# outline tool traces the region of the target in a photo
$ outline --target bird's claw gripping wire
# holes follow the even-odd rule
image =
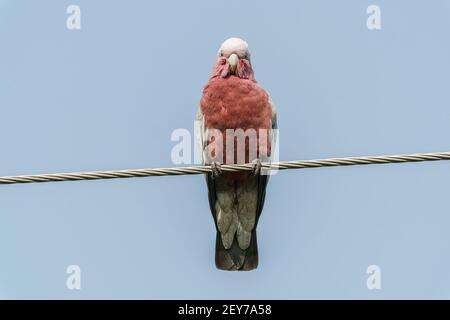
[[[212,177],[215,178],[221,175],[222,175],[222,173],[221,164],[215,161],[214,160],[211,164],[211,167]]]
[[[260,159],[256,159],[252,161],[252,172],[254,176],[261,175],[262,163]]]

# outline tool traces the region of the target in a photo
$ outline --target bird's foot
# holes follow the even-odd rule
[[[256,159],[252,161],[252,168],[253,166],[252,172],[254,176],[261,175],[262,163],[260,159]]]
[[[215,161],[214,160],[211,164],[212,176],[214,178],[216,178],[223,174],[222,173],[221,164]]]

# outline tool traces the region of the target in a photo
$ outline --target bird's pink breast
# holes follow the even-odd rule
[[[269,130],[271,127],[271,115],[272,113],[268,95],[256,82],[234,76],[230,76],[226,78],[211,78],[207,85],[205,86],[200,104],[205,121],[205,127],[209,129],[216,129],[221,131],[224,138],[222,151],[224,156],[223,162],[230,163],[227,159],[225,133],[227,129],[243,129],[241,130],[253,129],[257,131],[264,128],[266,133],[264,138],[267,139],[267,144],[258,144],[258,154],[263,153],[270,154]],[[255,159],[249,158],[247,153],[246,158],[246,162],[250,162]],[[234,164],[238,160],[235,154],[234,159]],[[248,154],[248,145],[246,151]]]

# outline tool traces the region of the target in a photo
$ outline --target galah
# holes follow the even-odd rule
[[[200,126],[200,144],[203,149],[203,154],[215,153],[209,149],[212,140],[208,132],[215,130],[223,134],[223,146],[220,150],[215,146],[216,153],[220,153],[222,159],[214,159],[214,155],[203,156],[203,163],[212,165],[213,172],[206,174],[209,203],[217,231],[215,261],[217,268],[223,270],[251,270],[258,267],[258,254],[256,228],[263,208],[269,175],[262,173],[261,162],[268,161],[274,146],[273,133],[277,127],[277,117],[275,107],[268,93],[256,82],[251,62],[248,44],[244,40],[237,38],[229,38],[220,47],[217,59],[210,78],[204,89],[196,119]],[[245,149],[245,162],[253,164],[253,171],[229,172],[222,172],[220,165],[224,163],[238,163],[236,155],[225,146],[225,136],[229,129],[246,131],[253,128],[258,134],[258,151],[251,156],[247,143]],[[235,145],[234,153],[238,152]]]

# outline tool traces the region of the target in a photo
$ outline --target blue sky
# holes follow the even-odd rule
[[[279,110],[280,160],[441,151],[450,151],[448,76],[450,72],[450,6],[447,1],[265,1],[122,1],[0,0],[0,175],[6,175],[171,166],[171,132],[179,127],[193,130],[195,113],[221,41],[234,35],[248,40],[257,81],[270,92]],[[214,269],[215,231],[207,200],[206,188],[202,176],[191,176],[0,186],[0,298],[57,298],[61,299],[100,298],[181,298],[265,298],[269,299],[330,298],[450,298],[450,249],[448,189],[450,162],[434,162],[397,165],[328,168],[279,172],[270,182],[265,208],[258,229],[260,267],[251,273],[228,273]],[[381,7],[382,29],[374,32],[366,28],[366,8],[373,3]],[[69,31],[66,27],[66,8],[71,4],[80,5],[82,30]],[[81,267],[81,290],[66,289],[66,267],[73,264]],[[382,290],[368,290],[366,268],[375,264],[381,268]]]

